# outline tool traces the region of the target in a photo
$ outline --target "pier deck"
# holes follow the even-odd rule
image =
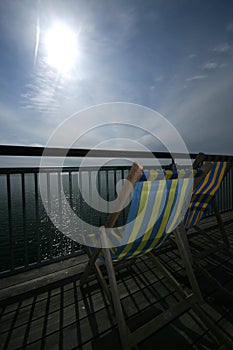
[[[112,350],[120,348],[115,319],[112,310],[95,279],[89,283],[88,289],[81,291],[79,285],[79,279],[87,258],[83,255],[60,263],[51,265],[22,274],[2,279],[0,294],[0,339],[1,349],[49,349],[110,349]],[[142,257],[139,263],[118,272],[119,288],[123,303],[124,312],[131,329],[143,323],[169,304],[175,303],[177,294],[160,273],[156,270],[147,257]],[[186,313],[139,345],[139,350],[154,349],[169,349],[173,347],[181,349],[219,349],[218,345],[198,318],[191,311]],[[197,273],[198,280],[205,299],[209,304],[207,310],[216,324],[224,331],[227,337],[233,340],[233,306],[230,298],[224,297],[216,290],[215,286],[208,282],[205,277]],[[206,267],[211,274],[218,278],[221,283],[231,291],[233,290],[233,259],[223,251],[214,254],[204,259]],[[161,259],[182,284],[188,287],[187,281],[184,277],[184,270],[176,249],[170,246],[160,255]],[[204,236],[198,235],[193,232],[189,238],[194,244],[196,250],[202,250],[208,244]],[[223,214],[225,228],[233,246],[233,220],[232,213]],[[203,225],[207,227],[212,237],[219,238],[218,231],[212,217],[203,221]]]

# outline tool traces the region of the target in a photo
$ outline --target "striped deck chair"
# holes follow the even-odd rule
[[[226,162],[222,162],[218,161],[213,163],[209,172],[202,179],[196,187],[192,195],[192,199],[188,210],[186,214],[184,219],[184,223],[186,230],[190,229],[192,227],[196,228],[198,231],[197,226],[200,222],[206,215],[211,205],[213,206],[214,211],[219,227],[223,240],[224,244],[229,247],[229,241],[223,227],[223,224],[217,207],[215,198],[217,193],[224,178],[226,174],[230,168],[230,165]]]
[[[212,243],[210,248],[202,250],[199,254],[194,255],[193,263],[196,268],[211,282],[217,287],[219,291],[222,291],[225,296],[233,300],[232,292],[230,292],[221,285],[201,264],[202,259],[215,252],[222,250],[231,257],[233,257],[233,253],[230,247],[229,240],[224,228],[224,225],[216,203],[216,196],[223,180],[232,165],[228,162],[224,161],[214,161],[208,173],[201,180],[194,190],[192,196],[189,208],[184,218],[184,226],[187,233],[191,227],[193,228],[199,233],[204,235]],[[217,241],[212,237],[207,234],[204,230],[199,227],[199,225],[211,206],[213,208],[220,234],[222,238],[222,242]],[[191,247],[197,248],[190,237],[189,240]],[[190,250],[189,252],[190,256],[192,256]],[[206,158],[207,162],[208,158]],[[188,251],[189,247],[187,247]]]
[[[177,225],[184,215],[184,205],[191,195],[192,187],[192,177],[150,181],[145,179],[140,166],[134,163],[129,174],[128,179],[119,197],[119,202],[116,208],[116,212],[111,215],[105,227],[100,227],[99,242],[99,248],[87,249],[89,257],[89,262],[80,280],[81,288],[86,283],[90,272],[94,270],[102,287],[115,311],[121,341],[122,349],[131,349],[143,340],[191,308],[198,316],[213,332],[219,343],[225,343],[226,339],[220,330],[216,327],[202,309],[203,299],[184,245],[185,233]],[[167,278],[180,295],[180,301],[144,325],[131,332],[126,323],[118,291],[115,273],[115,268],[121,264],[136,258],[145,254],[148,255],[158,268]],[[184,263],[192,291],[188,294],[152,252],[168,240],[172,232],[174,232],[181,257]],[[113,228],[121,209],[132,189],[129,182],[133,185],[133,194],[125,228],[123,232],[119,229]],[[109,284],[108,286],[97,261],[98,257],[106,266]],[[88,239],[96,239],[89,235]],[[229,345],[233,345],[228,339]],[[112,246],[112,242],[117,243]]]

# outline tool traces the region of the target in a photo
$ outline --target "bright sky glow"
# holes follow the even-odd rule
[[[62,73],[66,73],[70,71],[74,66],[76,62],[78,50],[77,45],[77,36],[75,32],[67,26],[65,24],[57,23],[46,33],[45,38],[45,46],[47,58],[46,56],[46,62],[51,66],[55,68]]]
[[[232,132],[233,128],[233,0],[168,0],[164,1],[158,0],[137,1],[133,0],[68,0],[6,1],[0,0],[0,140],[1,144],[45,145],[51,134],[66,118],[86,108],[108,102],[126,102],[138,104],[154,109],[168,119],[176,128],[184,140],[190,152],[201,152],[220,154],[233,154]],[[128,133],[139,141],[143,136],[147,146],[159,152],[159,146],[152,140],[141,135],[135,134],[133,130],[119,130],[113,127],[94,131],[82,139],[82,147],[90,148],[109,137],[128,137]],[[109,114],[109,122],[115,121]],[[100,123],[102,116],[97,116]]]

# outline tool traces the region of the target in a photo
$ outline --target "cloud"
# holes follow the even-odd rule
[[[193,59],[197,57],[197,54],[191,54],[187,57],[190,59]]]
[[[218,68],[222,68],[226,66],[227,65],[223,63],[221,64],[220,64],[216,62],[207,62],[207,63],[203,65],[203,69],[209,70],[213,70]]]
[[[204,79],[208,76],[204,75],[196,75],[191,77],[190,77],[185,80],[187,81],[189,81],[200,80]]]
[[[207,70],[211,69],[209,70],[214,69],[215,69],[219,67],[218,63],[214,62],[207,62],[203,67],[205,69],[209,69]]]
[[[29,81],[23,88],[20,97],[20,105],[21,109],[28,111],[33,114],[35,112],[40,114],[48,119],[54,119],[59,122],[69,115],[74,113],[78,110],[89,106],[95,104],[95,102],[92,97],[92,94],[87,86],[87,82],[89,78],[82,79],[81,74],[75,70],[73,76],[61,76],[52,68],[47,65],[42,58],[39,58]]]
[[[40,59],[39,67],[36,67],[36,71],[33,75],[31,82],[25,85],[24,90],[25,90],[21,95],[21,105],[23,109],[27,109],[36,110],[43,113],[43,112],[51,114],[59,109],[60,105],[59,100],[59,92],[61,91],[62,85],[60,79],[57,79],[57,75],[55,71],[47,69],[46,65]]]
[[[229,43],[225,42],[226,43],[222,43],[216,46],[213,50],[213,51],[221,53],[228,53],[232,54],[233,53],[233,49],[231,45]]]

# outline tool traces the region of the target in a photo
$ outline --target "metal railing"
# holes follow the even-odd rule
[[[8,168],[0,168],[0,276],[6,276],[54,262],[79,255],[84,252],[79,244],[71,240],[60,232],[49,219],[40,197],[38,182],[39,172],[42,172],[46,182],[49,203],[54,200],[59,212],[59,220],[65,225],[66,219],[62,209],[61,186],[63,186],[65,196],[74,212],[85,221],[97,226],[105,223],[108,214],[94,209],[84,201],[80,192],[85,182],[89,184],[85,189],[89,188],[88,196],[93,201],[91,187],[93,177],[97,175],[97,185],[100,196],[109,201],[113,200],[116,196],[116,185],[118,181],[127,177],[129,166],[107,166],[99,170],[95,167],[81,168],[76,167],[60,168],[46,168],[42,169],[37,167]],[[218,205],[221,211],[233,210],[233,173],[232,168],[228,173],[217,196]],[[44,148],[13,146],[0,146],[0,156],[22,156],[26,157],[41,156]],[[113,157],[148,158],[148,154],[143,152],[103,151],[98,150],[94,154],[92,150],[91,156],[102,157]],[[83,157],[88,154],[88,150],[77,150],[71,149],[67,155],[69,157]],[[52,177],[56,179],[57,193],[56,198],[52,198],[50,189]],[[49,149],[49,156],[64,156],[64,149]],[[159,158],[172,160],[170,153],[154,152],[153,155]],[[123,223],[126,216],[127,207],[119,219],[119,224]],[[209,155],[210,160],[216,157],[226,160],[226,156]],[[178,159],[187,155],[177,154]],[[191,154],[191,158],[195,158],[197,154]],[[210,210],[208,215],[213,214]],[[230,162],[233,157],[229,157]]]
[[[0,274],[6,275],[29,269],[37,266],[75,256],[83,252],[79,244],[70,239],[61,233],[53,224],[49,218],[44,208],[40,195],[38,185],[38,180],[39,174],[38,169],[29,168],[21,169],[13,168],[15,169],[7,169],[7,173],[3,174],[3,169],[0,170],[0,258]],[[46,179],[46,185],[48,193],[48,207],[53,201],[53,206],[56,205],[60,214],[60,219],[64,226],[66,221],[65,213],[63,213],[60,193],[62,185],[67,200],[75,213],[80,216],[84,221],[96,226],[100,226],[106,222],[107,214],[95,210],[86,203],[81,196],[82,188],[85,182],[90,183],[88,196],[91,198],[91,179],[97,171],[95,168],[83,169],[76,168],[58,169],[43,169],[42,172]],[[98,173],[98,187],[100,196],[109,201],[114,199],[116,194],[113,190],[119,180],[127,177],[128,167],[103,167]],[[57,183],[57,197],[53,198],[50,194],[51,177],[53,177],[53,184]],[[123,220],[124,212],[121,218]]]

